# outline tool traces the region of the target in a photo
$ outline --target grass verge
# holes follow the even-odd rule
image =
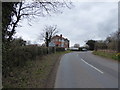
[[[40,57],[39,55],[36,59],[37,60],[29,60],[26,65],[22,67],[18,67],[14,68],[12,72],[11,71],[11,76],[4,78],[3,79],[3,87],[6,88],[44,88],[49,87],[53,88],[54,87],[54,83],[57,69],[58,65],[59,65],[60,57],[66,53],[68,53],[71,51],[67,51],[63,52],[59,52]]]
[[[102,51],[93,51],[93,54],[96,55],[97,55],[107,58],[120,61],[120,57],[116,55],[118,54],[116,53],[114,53]]]

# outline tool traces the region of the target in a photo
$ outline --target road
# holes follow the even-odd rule
[[[85,52],[73,52],[65,54],[61,59],[59,67],[57,73],[55,85],[55,88],[118,88],[118,62],[113,60],[103,58],[99,56],[94,55],[89,51]]]

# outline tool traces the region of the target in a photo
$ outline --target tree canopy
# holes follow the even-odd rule
[[[3,42],[5,42],[5,40],[9,42],[12,40],[12,36],[14,35],[16,30],[14,29],[19,25],[19,21],[20,21],[24,18],[26,18],[29,22],[35,18],[37,17],[41,17],[39,16],[43,17],[48,14],[53,13],[60,11],[59,8],[60,7],[68,6],[66,7],[70,6],[68,5],[64,2],[50,2],[46,1],[42,2],[38,1],[26,2],[28,1],[24,0],[21,2],[2,2],[2,13],[3,11],[2,16],[3,16],[2,21],[2,26],[3,26],[2,30],[3,34],[2,33]]]
[[[97,41],[94,40],[89,40],[85,43],[89,46],[89,50],[94,50],[95,46],[95,42]]]

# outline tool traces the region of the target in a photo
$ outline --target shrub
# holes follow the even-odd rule
[[[65,48],[63,48],[57,47],[56,50],[56,51],[60,52],[58,51],[65,51]]]
[[[26,61],[31,60],[35,60],[37,56],[40,56],[53,53],[55,52],[55,47],[49,47],[51,48],[37,46],[29,45],[25,46],[15,46],[17,47],[13,46],[9,47],[6,51],[6,52],[3,53],[4,57],[3,55],[3,72],[5,76],[5,74],[9,74],[9,72],[11,72],[13,67],[23,67],[26,63]],[[65,51],[65,48],[56,48],[56,51]]]
[[[118,58],[119,61],[120,59],[120,53],[117,53],[116,55]]]

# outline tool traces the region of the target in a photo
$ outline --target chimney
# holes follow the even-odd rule
[[[62,37],[62,34],[59,36]]]

